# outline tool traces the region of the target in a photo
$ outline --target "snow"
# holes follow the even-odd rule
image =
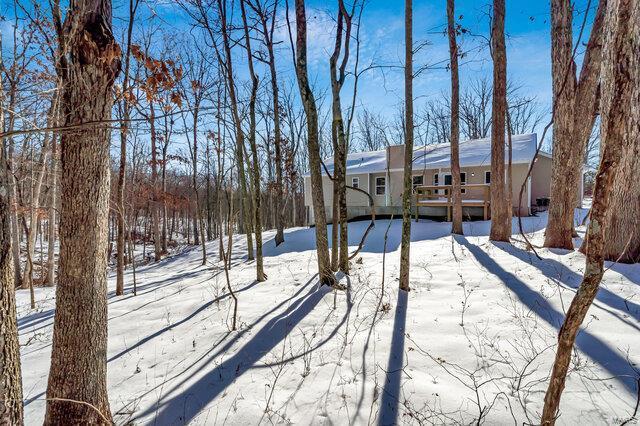
[[[386,150],[381,150],[379,151],[374,151],[354,153],[348,154],[346,162],[348,174],[362,174],[384,172],[387,168],[387,157]],[[333,157],[328,158],[323,160],[323,161],[328,170],[332,175],[334,167]]]
[[[450,143],[442,143],[444,144],[429,145],[414,149],[414,154],[413,169],[418,170],[422,168],[430,169],[443,168],[450,168]],[[491,162],[491,138],[469,140],[460,142],[460,167],[469,167],[490,166]],[[512,163],[515,164],[532,162],[537,146],[537,136],[534,132],[530,134],[512,135]],[[505,152],[505,161],[508,160],[508,152]]]
[[[418,171],[424,169],[450,168],[450,143],[428,145],[414,148],[413,170]],[[387,171],[386,150],[355,153],[347,154],[347,174],[353,174],[381,173]],[[460,141],[460,167],[471,167],[490,166],[491,160],[491,138]],[[537,146],[537,134],[512,135],[512,164],[530,163],[534,157]],[[329,172],[333,174],[333,157],[323,160]],[[540,151],[540,155],[549,156],[546,152]],[[504,161],[508,160],[506,152]]]
[[[230,276],[239,300],[239,331],[229,331],[232,307],[218,259],[218,241],[208,243],[209,265],[200,267],[200,249],[194,246],[160,262],[138,267],[138,295],[109,296],[108,384],[111,407],[116,424],[246,424],[266,423],[331,424],[399,423],[416,424],[475,423],[480,413],[487,424],[538,422],[559,326],[581,278],[585,259],[579,252],[537,249],[542,261],[516,241],[513,245],[488,242],[489,222],[465,222],[465,236],[450,237],[450,224],[425,221],[412,224],[411,267],[411,293],[397,291],[401,221],[378,220],[362,251],[353,261],[351,274],[340,278],[350,291],[336,293],[317,286],[314,229],[287,229],[284,244],[274,247],[273,232],[265,232],[265,267],[269,280],[255,283],[254,262],[247,262],[244,237],[235,236]],[[609,264],[600,290],[581,331],[562,402],[559,424],[618,424],[631,416],[635,406],[640,355],[640,265]],[[42,424],[52,333],[54,289],[37,288],[37,310],[29,310],[27,290],[17,292],[24,387],[26,425]],[[526,231],[535,244],[542,241],[546,216],[524,218]],[[349,225],[350,244],[354,250],[368,222],[354,222]],[[521,238],[514,219],[514,240]],[[387,227],[386,256],[383,264],[384,238]],[[110,289],[115,288],[115,278],[109,274]]]

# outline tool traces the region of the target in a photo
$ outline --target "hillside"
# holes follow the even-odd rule
[[[183,248],[161,262],[138,267],[138,296],[132,296],[130,269],[126,275],[126,296],[109,296],[108,384],[111,407],[116,424],[223,424],[289,423],[304,424],[389,424],[397,416],[398,422],[413,424],[467,424],[481,420],[493,425],[538,421],[555,349],[555,335],[582,275],[585,259],[579,252],[539,249],[540,259],[520,245],[493,244],[487,240],[488,222],[465,222],[465,237],[450,237],[450,224],[424,221],[412,225],[411,268],[411,293],[398,293],[397,286],[401,221],[378,220],[362,252],[354,259],[352,276],[340,278],[349,290],[337,293],[317,286],[313,229],[296,228],[286,231],[284,244],[276,248],[271,231],[265,234],[265,265],[268,281],[254,282],[255,266],[247,261],[244,237],[235,237],[230,277],[238,302],[238,331],[230,331],[232,304],[217,251],[218,241],[208,242],[209,264],[201,267],[198,247]],[[633,416],[640,374],[640,265],[609,265],[597,298],[581,331],[561,406],[560,424],[618,424]],[[55,304],[52,288],[37,288],[37,310],[30,310],[28,291],[18,290],[18,317],[22,355],[26,424],[40,424],[43,419]],[[530,238],[540,243],[546,216],[524,219]],[[350,223],[350,243],[355,249],[367,222]],[[388,229],[386,260],[384,253],[385,233]],[[110,274],[109,289],[113,289],[115,280]]]

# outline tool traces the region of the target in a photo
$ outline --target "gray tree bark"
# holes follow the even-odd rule
[[[590,223],[587,230],[586,265],[583,280],[570,306],[558,337],[558,347],[549,385],[546,393],[541,425],[553,425],[557,417],[560,401],[572,355],[572,350],[580,327],[597,293],[604,271],[604,248],[607,236],[606,219],[610,206],[616,174],[627,172],[622,166],[625,157],[637,150],[640,143],[640,117],[637,112],[637,107],[640,103],[640,20],[640,3],[636,0],[609,0],[606,12],[606,32],[601,70],[602,79],[601,100],[601,141],[603,148],[599,169],[596,177]]]
[[[405,85],[405,142],[404,165],[402,205],[403,216],[400,261],[400,270],[399,285],[402,290],[409,291],[410,256],[411,212],[412,184],[413,144],[414,133],[413,110],[413,53],[412,20],[412,0],[405,0],[405,67],[404,71]]]
[[[463,233],[462,218],[462,205],[461,182],[459,151],[459,123],[460,119],[459,110],[459,81],[458,50],[456,38],[457,30],[455,26],[455,0],[447,0],[447,28],[449,43],[451,82],[451,132],[450,136],[451,156],[452,189],[452,199],[453,203],[452,214],[452,233],[462,235]]]
[[[315,98],[309,84],[307,66],[307,26],[305,6],[305,0],[295,0],[296,22],[296,73],[299,89],[307,120],[308,153],[311,178],[312,200],[315,222],[315,232],[319,277],[321,284],[336,286],[336,280],[331,269],[328,246],[326,219],[322,181],[321,163],[319,145],[318,122],[318,116]]]
[[[490,186],[491,202],[491,219],[490,240],[495,241],[502,241],[509,242],[511,235],[511,215],[512,207],[507,204],[505,173],[505,141],[506,97],[506,82],[507,64],[504,32],[505,0],[494,0],[493,5],[492,33],[493,83],[491,150],[491,182]]]
[[[47,391],[46,425],[73,424],[108,424],[112,423],[106,386],[107,320],[107,299],[106,260],[110,166],[110,131],[105,124],[91,124],[76,130],[63,132],[61,138],[61,196],[59,276],[56,297],[56,313],[54,323],[51,362]],[[59,36],[59,62],[57,70],[61,83],[62,126],[102,122],[111,118],[113,84],[120,70],[121,51],[112,34],[111,0],[72,0],[63,25],[59,10],[53,9]]]

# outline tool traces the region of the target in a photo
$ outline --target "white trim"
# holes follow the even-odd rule
[[[374,183],[375,195],[378,196],[386,196],[388,192],[387,187],[388,185],[386,176],[376,176],[374,179]],[[382,185],[378,185],[378,179],[383,179],[385,180],[384,185],[384,191],[386,191],[382,194],[378,194],[378,188],[383,186]]]
[[[531,183],[532,179],[530,175],[527,180],[527,191],[528,195],[527,198],[527,202],[528,214],[531,214]],[[517,213],[520,214],[520,212]]]
[[[360,180],[359,176],[354,176],[356,177],[352,177],[352,181],[351,185],[352,187],[360,189]]]

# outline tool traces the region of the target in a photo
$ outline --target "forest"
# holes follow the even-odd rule
[[[9,425],[260,424],[640,424],[640,0],[467,1],[281,0],[0,0],[0,423]]]

